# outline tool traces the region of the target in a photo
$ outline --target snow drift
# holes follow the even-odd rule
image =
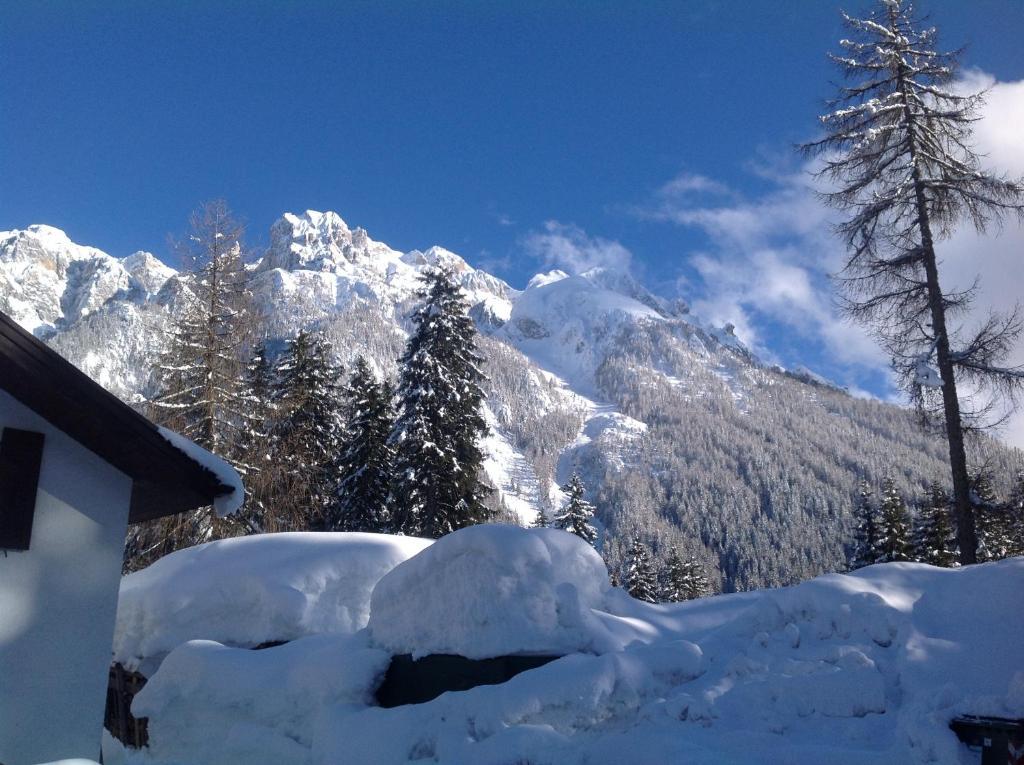
[[[562,531],[483,528],[455,532],[394,569],[374,590],[369,629],[348,637],[309,637],[258,653],[197,641],[175,649],[137,699],[134,712],[149,715],[152,749],[128,758],[139,763],[326,765],[427,761],[476,765],[522,762],[563,765],[631,762],[958,763],[970,757],[947,726],[958,713],[1024,717],[1024,615],[1019,606],[1024,587],[1024,557],[951,571],[918,564],[881,564],[847,575],[831,574],[785,589],[756,591],[671,605],[647,605],[607,586],[603,566]],[[461,650],[478,656],[574,645],[591,653],[574,653],[497,685],[444,695],[425,703],[383,710],[370,702],[391,651]]]
[[[145,569],[126,576],[121,584],[114,644],[114,659],[130,667],[138,666],[145,657],[159,657],[187,640],[204,639],[240,646],[254,646],[267,641],[290,640],[311,634],[350,634],[363,628],[368,620],[371,593],[378,580],[398,564],[429,546],[430,540],[365,533],[296,533],[259,535],[215,541],[169,554]]]
[[[606,592],[610,589],[605,564],[594,549],[577,537],[555,529],[523,529],[511,526],[479,525],[446,536],[386,574],[374,589],[368,626],[374,643],[396,654],[449,653],[477,659],[520,653],[563,653],[605,649],[609,638],[591,610],[603,607]]]

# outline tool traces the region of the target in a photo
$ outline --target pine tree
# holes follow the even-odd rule
[[[950,499],[947,492],[937,483],[933,483],[930,489],[930,497],[918,511],[914,531],[914,545],[915,556],[918,561],[941,567],[954,567],[957,563],[957,556],[954,541],[954,532],[950,517]]]
[[[959,343],[957,326],[947,326],[947,319],[967,312],[975,291],[945,292],[941,286],[936,242],[950,236],[965,218],[980,232],[1009,211],[1024,216],[1024,184],[981,171],[979,160],[971,147],[971,130],[984,94],[960,95],[947,87],[957,76],[957,54],[936,51],[936,29],[914,17],[911,6],[898,0],[881,0],[875,12],[862,20],[843,15],[852,37],[839,42],[845,51],[832,59],[853,80],[832,103],[836,110],[820,118],[828,135],[804,149],[825,159],[820,175],[834,184],[825,199],[850,215],[839,227],[849,252],[841,278],[847,314],[871,327],[889,353],[902,382],[923,414],[941,421],[948,445],[960,559],[964,565],[976,562],[976,538],[970,502],[964,431],[980,423],[986,407],[972,413],[963,409],[958,393],[958,382],[1011,395],[1024,384],[1024,371],[1002,365],[1023,329],[1018,313],[990,316],[972,336]]]
[[[396,454],[390,504],[393,526],[396,532],[437,538],[456,529],[489,520],[493,514],[484,501],[491,491],[481,480],[483,455],[478,442],[489,432],[482,411],[485,396],[480,384],[485,380],[480,367],[483,360],[477,351],[474,327],[460,289],[449,272],[439,270],[425,277],[426,287],[420,294],[423,302],[411,318],[415,327],[400,363],[402,368],[398,389],[399,411],[390,439]]]
[[[568,499],[561,512],[555,518],[553,523],[555,527],[569,532],[577,536],[592,546],[597,542],[597,532],[591,522],[594,515],[594,507],[584,499],[585,488],[578,473],[574,472],[568,483],[562,487],[562,491],[568,494]]]
[[[272,433],[272,460],[277,463],[278,478],[273,489],[273,511],[283,527],[295,530],[321,529],[325,527],[328,510],[335,496],[337,478],[334,469],[342,432],[338,386],[339,371],[333,362],[330,345],[322,335],[302,330],[288,343],[275,368],[274,404],[279,413]]]
[[[879,534],[877,512],[872,501],[872,494],[866,481],[862,481],[860,487],[860,498],[854,514],[858,524],[854,537],[854,549],[849,569],[853,570],[876,563],[879,559]]]
[[[551,525],[543,508],[539,506],[533,524],[533,528],[547,528]]]
[[[701,565],[691,556],[684,560],[676,548],[670,555],[665,571],[664,582],[662,586],[660,600],[664,602],[680,602],[710,595],[710,585]]]
[[[392,471],[393,451],[388,441],[393,422],[392,400],[394,391],[387,382],[379,382],[365,359],[360,355],[343,394],[347,422],[340,457],[337,464],[338,488],[328,527],[334,530],[380,532],[388,531],[387,500]]]
[[[648,548],[640,541],[639,537],[634,535],[628,554],[624,576],[626,589],[633,598],[650,603],[656,603],[658,599],[658,583],[656,575]]]
[[[910,561],[913,552],[910,541],[910,524],[907,508],[892,478],[886,478],[883,482],[878,532],[878,562]]]

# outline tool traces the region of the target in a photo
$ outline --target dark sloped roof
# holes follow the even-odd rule
[[[177,449],[162,436],[154,424],[96,383],[40,340],[20,327],[8,316],[0,312],[0,387],[75,440],[133,479],[129,522],[154,519],[211,504],[214,498],[232,491],[214,473]]]

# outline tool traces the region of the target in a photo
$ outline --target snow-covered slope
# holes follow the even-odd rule
[[[373,239],[332,212],[287,213],[272,226],[269,248],[250,267],[259,316],[269,337],[281,340],[310,325],[325,330],[344,365],[362,353],[381,371],[394,375],[423,271],[441,263],[452,270],[464,288],[487,361],[488,420],[495,430],[486,442],[488,475],[498,491],[497,500],[526,523],[542,508],[550,515],[562,499],[558,487],[576,469],[582,474],[608,542],[602,551],[614,565],[622,555],[617,541],[639,529],[662,560],[674,546],[699,557],[727,588],[791,582],[842,565],[856,483],[863,475],[876,482],[895,466],[900,487],[910,493],[942,474],[942,445],[922,434],[909,414],[876,402],[858,401],[808,375],[796,375],[761,365],[727,327],[708,326],[690,314],[683,302],[656,297],[628,274],[610,269],[539,274],[520,292],[440,246],[403,253]],[[53,345],[58,351],[120,397],[135,402],[153,394],[152,365],[162,349],[169,320],[190,280],[144,252],[120,259],[70,241],[64,233],[45,225],[0,234],[0,308]],[[1010,453],[992,448],[980,456],[1010,476]]]

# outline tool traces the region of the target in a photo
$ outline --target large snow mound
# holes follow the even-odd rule
[[[366,626],[371,593],[378,580],[398,564],[429,546],[430,540],[368,533],[294,533],[258,535],[220,540],[177,551],[122,579],[114,644],[114,658],[128,666],[137,666],[145,657],[159,657],[187,640],[206,639],[245,647],[321,633],[350,634]]]
[[[603,608],[609,585],[604,561],[591,546],[567,532],[553,529],[526,529],[505,525],[477,525],[449,534],[384,576],[373,591],[369,627],[374,643],[392,652],[419,655],[444,652],[478,659],[513,654],[606,650],[609,637],[591,609]]]
[[[618,622],[634,639],[622,648],[598,655],[572,654],[501,684],[443,695],[427,703],[384,710],[366,703],[387,656],[367,643],[368,632],[334,641],[311,638],[266,651],[239,651],[205,643],[184,645],[167,659],[136,702],[135,712],[148,714],[152,746],[131,763],[323,765],[428,762],[491,765],[519,762],[542,764],[786,762],[795,765],[883,763],[967,763],[972,757],[948,728],[949,719],[963,713],[1024,717],[1024,613],[1019,604],[1024,585],[1024,558],[952,570],[913,564],[880,564],[849,575],[829,575],[789,588],[712,597],[677,605],[650,605],[631,600],[618,589],[605,594],[605,622]],[[475,584],[494,598],[493,572],[532,578],[548,571],[542,550],[554,532],[532,532],[521,539],[485,529],[479,539],[463,534],[447,553],[440,541],[418,557],[452,559],[455,547],[465,551],[463,592]],[[508,540],[518,561],[542,565],[517,575],[485,558]],[[445,611],[450,600],[433,600],[418,613],[439,624],[464,616]],[[454,581],[431,566],[421,569],[442,587]],[[598,581],[581,599],[599,596],[604,586]],[[480,604],[481,613],[495,614],[500,609]],[[509,593],[523,585],[509,581]]]
[[[163,757],[179,763],[204,762],[219,765],[284,765],[308,761],[315,721],[319,710],[339,704],[364,706],[372,701],[373,691],[390,658],[386,652],[366,647],[362,636],[319,635],[302,638],[282,646],[256,651],[228,647],[212,641],[191,641],[169,653],[156,677],[161,681],[148,683],[132,702],[132,713],[138,717],[159,716],[163,723],[150,730],[150,747]]]

